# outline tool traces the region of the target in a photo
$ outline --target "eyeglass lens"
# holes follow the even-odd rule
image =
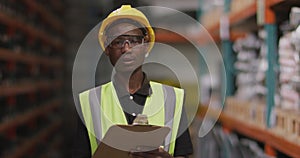
[[[110,44],[111,47],[116,48],[123,48],[126,42],[127,43],[129,44],[129,47],[133,47],[144,43],[144,37],[142,36],[125,35],[120,35],[122,36],[119,36],[113,40]]]

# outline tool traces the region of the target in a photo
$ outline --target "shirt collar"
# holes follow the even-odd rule
[[[139,89],[132,95],[137,95],[150,96],[152,94],[152,90],[150,85],[150,81],[148,80],[147,76],[143,71],[143,76],[144,76],[142,84],[140,89]],[[126,88],[117,81],[117,80],[116,78],[113,82],[113,84],[119,97],[121,98],[122,97],[131,95],[127,92]]]

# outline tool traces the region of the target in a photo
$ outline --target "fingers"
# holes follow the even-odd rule
[[[154,155],[149,153],[143,152],[130,152],[129,155],[131,158],[148,158],[149,156],[149,158],[154,156]]]
[[[144,157],[139,155],[135,153],[130,152],[129,155],[130,158],[144,158]]]
[[[143,150],[140,148],[135,149],[137,150],[130,150],[132,151],[129,153],[130,157],[135,158],[154,158],[154,157],[156,158],[156,155],[158,155],[159,151],[158,149],[150,150],[146,151],[148,150]],[[139,149],[138,151],[137,149]]]
[[[158,148],[159,152],[164,152],[165,151],[163,146],[161,146]]]
[[[130,156],[133,158],[141,158],[139,157],[148,158],[172,158],[172,156],[162,148],[157,148],[157,149],[149,151],[141,152],[130,152]]]

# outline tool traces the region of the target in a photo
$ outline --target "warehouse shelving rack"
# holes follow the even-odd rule
[[[18,79],[8,84],[0,84],[0,97],[16,103],[16,97],[19,95],[23,95],[34,96],[34,105],[24,105],[26,110],[18,112],[13,115],[1,120],[0,121],[0,135],[9,135],[16,138],[17,130],[20,126],[33,126],[32,135],[25,138],[23,136],[21,141],[7,151],[4,156],[6,157],[13,158],[23,157],[27,155],[34,154],[33,151],[40,146],[40,143],[52,144],[50,138],[58,134],[54,134],[59,130],[63,123],[61,118],[56,115],[59,111],[63,103],[63,99],[59,95],[64,82],[61,73],[56,77],[54,73],[49,79],[45,76],[39,76],[41,75],[45,75],[45,72],[41,72],[38,76],[27,76],[26,79]],[[50,71],[61,70],[63,69],[63,62],[62,58],[64,49],[64,41],[62,37],[64,32],[64,26],[62,16],[58,16],[53,13],[59,14],[63,14],[64,8],[64,2],[57,0],[51,0],[46,3],[42,3],[36,0],[21,0],[22,4],[28,10],[25,10],[32,13],[42,18],[38,22],[49,26],[50,32],[48,30],[40,28],[22,19],[15,15],[12,15],[0,10],[0,23],[8,28],[9,32],[21,31],[25,36],[26,40],[31,39],[37,40],[53,49],[54,56],[46,56],[32,52],[16,51],[9,48],[0,48],[0,61],[8,62],[15,65],[20,63],[29,67],[30,68],[45,68]],[[50,93],[51,97],[38,102],[36,94],[37,95],[44,92]],[[39,121],[44,121],[44,124],[40,127]],[[2,109],[8,105],[0,105]],[[4,151],[0,151],[0,158],[2,155]],[[55,31],[55,35],[51,34]],[[46,73],[51,73],[47,71]]]
[[[31,36],[38,38],[51,45],[56,47],[57,48],[62,48],[62,46],[63,46],[61,41],[58,40],[60,39],[55,39],[48,34],[44,31],[42,31],[20,20],[16,19],[15,18],[10,16],[3,13],[0,13],[0,21],[5,24],[15,29],[19,29],[25,33],[26,33]]]
[[[12,152],[13,154],[7,157],[10,158],[14,158],[23,157],[29,151],[33,148],[37,146],[41,141],[47,139],[51,135],[61,126],[62,122],[60,121],[55,121],[41,131],[36,134],[35,136],[24,141],[26,143],[24,143],[14,151]]]
[[[38,65],[38,64],[50,67],[57,68],[62,67],[63,61],[62,63],[62,59],[58,58],[52,58],[50,59],[46,57],[43,57],[30,54],[24,53],[25,52],[17,53],[13,52],[12,50],[0,48],[0,59],[4,60],[8,60],[12,61],[19,62],[26,64],[34,65]]]
[[[12,119],[10,119],[3,121],[0,125],[0,132],[13,128],[19,125],[24,124],[32,120],[36,119],[40,116],[46,115],[49,112],[51,112],[58,108],[62,103],[62,100],[56,99],[58,100],[54,100],[50,101],[49,102],[44,104],[39,107],[32,109],[28,112],[21,114],[18,115]]]
[[[275,93],[276,76],[274,70],[274,66],[276,66],[277,42],[277,23],[276,18],[278,15],[276,9],[280,8],[285,11],[289,9],[287,6],[294,6],[292,5],[300,6],[300,1],[296,0],[262,0],[264,6],[259,6],[256,0],[238,12],[233,13],[229,10],[224,10],[224,14],[228,15],[230,33],[230,37],[227,39],[222,39],[220,36],[220,22],[218,21],[207,28],[210,33],[216,42],[220,42],[222,45],[222,52],[224,57],[227,80],[227,88],[226,95],[227,97],[225,105],[225,112],[222,112],[219,121],[227,131],[235,131],[253,139],[265,143],[265,154],[272,156],[276,156],[276,151],[279,151],[289,156],[296,157],[300,156],[300,146],[299,142],[294,142],[290,139],[286,138],[290,136],[279,135],[271,124],[271,120],[279,109],[274,108],[275,103],[274,99]],[[226,107],[232,107],[232,102],[242,107],[247,103],[237,100],[233,97],[230,97],[233,95],[234,83],[232,79],[234,74],[232,57],[234,56],[232,48],[232,42],[236,40],[236,39],[245,35],[243,31],[247,32],[247,30],[239,30],[239,25],[254,25],[255,29],[262,27],[267,31],[266,41],[268,50],[267,54],[268,64],[268,69],[266,73],[266,84],[268,93],[267,93],[265,105],[265,109],[258,111],[254,111],[256,115],[260,115],[264,118],[259,122],[254,122],[257,124],[249,124],[248,119],[241,120],[226,112]],[[257,25],[254,17],[257,16],[258,8],[263,7],[263,22],[261,25]],[[254,112],[249,109],[243,109],[239,115],[247,115]],[[208,108],[203,106],[200,110],[199,117],[204,116]],[[285,123],[293,123],[294,128],[298,127],[296,120],[287,122],[288,118],[283,118]],[[223,8],[230,8],[228,5]],[[286,125],[283,127],[291,126],[293,125]],[[233,0],[231,3],[238,2]],[[287,7],[285,8],[279,6],[281,6]],[[288,15],[288,12],[284,13]],[[260,102],[255,104],[261,104]],[[212,116],[216,116],[213,113]],[[300,119],[296,117],[295,119]],[[298,132],[298,137],[300,137]],[[284,116],[288,117],[289,115]]]
[[[279,151],[291,157],[299,157],[300,153],[300,145],[299,141],[300,135],[300,124],[298,123],[300,119],[295,113],[293,119],[286,118],[292,115],[291,111],[285,112],[280,109],[274,107],[275,101],[274,101],[276,78],[274,67],[277,63],[276,59],[277,49],[277,28],[278,20],[286,20],[287,17],[283,18],[281,14],[289,14],[288,10],[292,6],[300,6],[300,1],[298,0],[253,0],[245,6],[235,6],[240,10],[236,11],[229,10],[235,4],[237,4],[243,0],[228,0],[220,12],[213,10],[211,14],[206,14],[201,13],[202,17],[207,16],[209,20],[209,24],[202,23],[209,33],[215,42],[221,44],[221,49],[224,59],[227,80],[226,87],[226,93],[225,111],[222,112],[218,120],[222,124],[225,131],[234,131],[258,141],[264,143],[265,153],[271,156],[276,156],[276,151]],[[268,92],[264,103],[255,103],[260,108],[254,110],[248,107],[248,109],[240,109],[240,111],[233,115],[227,112],[226,109],[233,107],[243,107],[243,104],[250,104],[250,103],[237,100],[236,98],[232,97],[234,90],[234,62],[232,58],[234,55],[232,48],[232,43],[237,39],[245,36],[248,31],[256,31],[260,28],[264,28],[267,33],[266,41],[268,50],[267,54],[268,64],[268,69],[266,73],[266,84]],[[157,34],[156,40],[166,42],[186,42],[186,40],[178,34],[162,31]],[[221,17],[225,15],[229,23],[229,37],[221,37],[220,30],[223,29],[220,23]],[[288,138],[289,136],[278,134],[277,127],[284,128],[289,128],[290,134],[294,134],[292,138]],[[238,115],[249,115],[254,112],[257,115],[255,120],[240,119],[235,116]],[[275,129],[271,124],[271,118],[278,113],[279,114],[276,119],[280,119],[282,125],[276,125]],[[208,106],[200,106],[198,114],[199,118],[203,118],[207,112]],[[204,46],[210,42],[209,40],[203,38],[200,34],[196,40],[199,45]],[[211,116],[217,116],[217,111],[212,110]],[[220,17],[212,23],[212,19],[208,17],[216,17]],[[261,24],[257,24],[257,18],[262,18]],[[263,5],[257,3],[260,1]]]
[[[255,140],[268,144],[265,148],[265,152],[269,155],[276,155],[275,150],[281,151],[282,152],[289,156],[294,157],[298,157],[300,154],[300,145],[290,141],[273,133],[271,130],[260,128],[244,122],[231,115],[222,112],[219,118],[219,122],[223,125],[226,130],[226,131],[233,132],[237,132],[242,134]],[[207,111],[207,106],[201,106],[199,109],[198,115],[197,116],[202,119],[205,115]],[[212,111],[211,116],[216,116],[216,112]]]

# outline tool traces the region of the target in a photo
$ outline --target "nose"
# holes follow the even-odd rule
[[[127,40],[125,41],[124,41],[122,49],[125,51],[123,52],[126,52],[130,50],[131,49],[131,45],[129,41]]]

